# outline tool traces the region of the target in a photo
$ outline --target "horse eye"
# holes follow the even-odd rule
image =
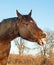
[[[28,23],[25,24],[28,25]]]

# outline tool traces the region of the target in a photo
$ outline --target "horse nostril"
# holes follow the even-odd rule
[[[45,32],[44,34],[43,32],[43,38],[47,37],[46,36]]]

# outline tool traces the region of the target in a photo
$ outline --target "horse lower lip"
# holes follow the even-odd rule
[[[42,43],[44,42],[39,42],[40,45],[44,44]]]
[[[43,44],[46,44],[45,38],[44,38],[42,39],[41,39]]]
[[[38,40],[40,41],[38,41],[40,45],[46,44],[46,42],[44,38],[40,39]]]

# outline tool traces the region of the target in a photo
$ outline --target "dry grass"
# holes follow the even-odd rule
[[[54,58],[52,59],[48,59],[40,56],[34,57],[30,55],[28,56],[24,56],[14,55],[10,55],[8,60],[8,64],[6,65],[54,65]]]

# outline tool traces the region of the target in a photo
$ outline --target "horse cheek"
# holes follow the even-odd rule
[[[21,37],[23,38],[27,38],[29,36],[29,32],[26,27],[20,27],[19,32]]]

